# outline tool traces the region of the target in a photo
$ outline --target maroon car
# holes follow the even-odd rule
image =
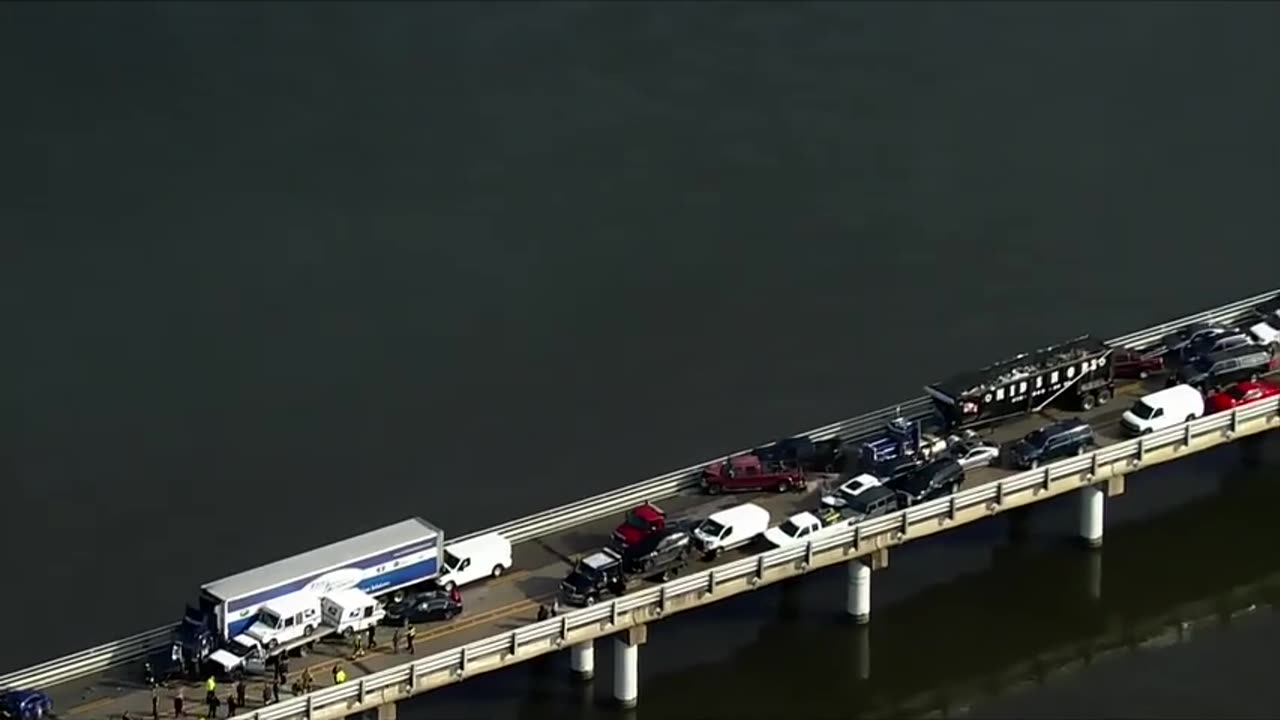
[[[794,465],[777,462],[765,461],[754,455],[743,455],[710,466],[703,470],[702,485],[709,494],[728,492],[774,490],[780,492],[805,490],[806,478],[804,471]]]
[[[1165,354],[1159,351],[1140,351],[1128,349],[1118,349],[1113,351],[1111,359],[1114,365],[1114,375],[1119,378],[1134,379],[1143,379],[1166,370]]]

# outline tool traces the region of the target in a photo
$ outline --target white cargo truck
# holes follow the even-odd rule
[[[375,598],[357,589],[349,588],[322,595],[300,593],[271,601],[263,605],[246,631],[231,638],[226,647],[211,654],[209,659],[227,673],[242,669],[252,672],[263,672],[267,659],[295,649],[308,650],[316,641],[337,633],[347,636],[367,630],[385,616],[385,612]]]

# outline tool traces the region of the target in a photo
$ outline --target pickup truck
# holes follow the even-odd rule
[[[630,545],[638,543],[651,535],[666,528],[667,524],[666,512],[656,504],[646,503],[630,509],[624,518],[623,522],[616,527],[611,536],[611,544],[613,548],[620,551]]]
[[[617,596],[621,595],[640,581],[647,578],[668,581],[673,578],[688,564],[692,549],[689,533],[682,529],[670,527],[650,534],[644,539],[620,551],[607,547],[580,560],[561,583],[560,596],[567,604],[581,606],[594,604],[607,593]]]
[[[702,486],[706,492],[713,495],[728,492],[774,490],[778,492],[803,491],[807,485],[806,471],[793,464],[774,461],[766,461],[753,454],[748,454],[731,458],[704,468],[702,475]]]
[[[815,472],[833,472],[839,469],[844,459],[844,442],[837,438],[815,441],[806,436],[785,438],[755,449],[750,453],[765,462],[775,462],[795,465],[804,470]]]

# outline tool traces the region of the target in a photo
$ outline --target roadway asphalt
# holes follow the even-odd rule
[[[417,654],[429,655],[534,621],[539,604],[550,600],[575,557],[603,545],[621,517],[612,517],[577,527],[565,533],[519,544],[515,551],[515,571],[499,579],[464,588],[465,613],[450,623],[434,623],[418,627]],[[65,716],[115,718],[125,713],[150,713],[150,693],[141,683],[137,664],[53,688],[55,707]],[[1092,424],[1102,446],[1125,439],[1118,431],[1119,417],[1135,398],[1163,386],[1160,378],[1118,387],[1115,400],[1086,414],[1052,409],[991,429],[983,437],[1000,443],[1011,441],[1050,421],[1070,417],[1082,417]],[[718,509],[749,501],[763,505],[773,516],[773,525],[782,522],[789,514],[814,507],[822,491],[821,482],[813,482],[805,493],[753,493],[711,497],[694,493],[670,498],[659,503],[673,517],[703,517]],[[309,665],[320,687],[331,683],[330,670],[341,661],[352,679],[407,661],[406,654],[374,653],[353,662],[348,659],[349,649],[340,643],[321,643],[310,656],[291,661],[291,671],[296,675]],[[968,473],[965,489],[1012,475],[1013,471],[986,467]],[[734,561],[759,550],[746,547],[710,563],[696,562],[690,571]],[[195,684],[184,685],[188,706],[204,697],[203,690]],[[171,700],[176,684],[161,691],[161,711],[171,713]],[[250,687],[249,698],[260,697],[261,683]],[[389,645],[390,631],[383,628],[380,643]]]

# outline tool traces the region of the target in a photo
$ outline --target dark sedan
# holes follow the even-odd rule
[[[413,595],[400,602],[387,604],[386,609],[386,622],[391,625],[416,624],[426,622],[451,620],[464,610],[460,595],[448,593],[442,590],[434,590]]]

